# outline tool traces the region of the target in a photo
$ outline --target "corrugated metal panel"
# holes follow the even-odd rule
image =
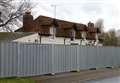
[[[120,68],[120,48],[118,48],[117,51],[118,55],[117,53],[118,60],[117,58],[118,62],[117,63],[119,64],[117,64]]]
[[[6,77],[21,76],[19,77],[30,76],[41,75],[51,73],[55,73],[72,71],[80,69],[99,68],[105,67],[120,66],[120,48],[118,47],[93,47],[74,45],[43,45],[35,43],[36,44],[31,44],[13,43],[0,43],[0,77]]]
[[[113,60],[113,66],[118,67],[120,66],[120,47],[113,47],[114,51]]]
[[[102,47],[96,47],[96,49],[97,55],[96,53],[97,57],[97,68],[101,68],[105,66],[103,65],[105,61],[104,58],[104,48]],[[103,50],[102,51],[102,49],[103,49]]]
[[[87,67],[90,68],[96,68],[97,60],[96,51],[96,47],[87,47]]]
[[[82,69],[87,69],[87,54],[88,56],[87,51],[87,47],[83,46],[79,46],[79,68]]]
[[[111,66],[112,62],[112,58],[113,60],[112,53],[112,47],[105,47],[104,50],[104,54],[105,52],[103,59],[104,57],[105,61],[104,63],[106,67],[111,67],[112,65]]]
[[[31,44],[22,44],[20,48],[20,61],[19,59],[20,63],[19,76],[31,76],[38,75],[47,74],[52,72],[52,54],[51,56],[52,48],[51,50],[52,46],[53,45],[47,45]]]
[[[77,70],[77,46],[72,45],[74,46],[66,45],[55,45],[54,54],[55,55],[54,59],[55,63],[54,62],[55,68],[55,72],[65,72],[70,71]]]
[[[0,77],[6,77],[17,76],[17,43],[2,43],[1,46],[1,76]]]
[[[0,43],[0,78],[1,76],[1,41]]]
[[[117,60],[116,58],[117,62],[116,63],[118,64],[116,65],[120,67],[120,48],[118,48],[117,50],[116,48],[117,54]]]
[[[118,56],[114,53],[116,53],[115,50],[116,50],[115,47],[111,47],[111,60],[110,58],[111,61],[110,66],[113,67],[114,65],[114,57],[116,57]]]
[[[106,60],[105,56],[106,56],[105,52],[106,52],[104,47],[101,47],[100,51],[101,61],[100,60],[101,67],[106,67]],[[100,58],[100,57],[99,56],[99,58]]]
[[[68,57],[70,57],[69,61],[70,59],[70,67],[71,65],[70,69],[71,71],[76,70],[77,70],[77,46],[75,45],[71,45],[70,47],[69,45],[66,49],[66,56],[69,55],[71,55]],[[68,50],[67,51],[67,49],[68,49]],[[68,53],[69,53],[69,54],[68,55]]]
[[[66,46],[66,55],[69,56],[69,59],[70,71],[78,69],[77,68],[77,64],[76,66],[77,62],[77,54],[75,53],[76,47],[74,46]]]
[[[65,50],[65,46],[63,45],[55,45],[54,50],[54,56],[55,54],[54,59],[54,69],[55,73],[60,72],[65,72],[66,70],[65,71],[66,65],[66,59]]]

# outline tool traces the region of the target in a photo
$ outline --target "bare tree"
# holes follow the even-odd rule
[[[103,39],[103,45],[108,46],[117,46],[118,44],[118,37],[116,35],[116,31],[113,29],[109,30],[108,32],[104,32],[104,34],[102,34],[103,36],[102,35]]]
[[[102,32],[104,31],[104,20],[100,18],[96,21],[95,26],[97,28]]]
[[[22,19],[21,18],[24,13],[28,8],[31,9],[32,7],[29,1],[30,0],[21,0],[18,2],[15,1],[17,0],[1,0],[0,3],[0,30],[5,31],[11,32],[14,31],[15,27],[19,27],[21,23]]]

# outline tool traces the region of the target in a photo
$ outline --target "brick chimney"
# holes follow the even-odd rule
[[[24,32],[32,32],[32,31],[34,28],[33,15],[32,17],[31,12],[28,11],[24,13],[26,14],[23,15],[23,26]]]
[[[94,28],[94,23],[89,22],[88,24],[88,28]]]

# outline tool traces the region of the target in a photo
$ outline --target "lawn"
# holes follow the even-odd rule
[[[30,78],[0,78],[0,83],[35,83],[35,81],[34,81]]]

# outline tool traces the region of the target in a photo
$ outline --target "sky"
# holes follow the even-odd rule
[[[106,31],[110,30],[108,29],[113,29],[117,30],[120,29],[120,0],[31,0],[31,2],[35,3],[34,8],[32,12],[33,12],[35,18],[40,15],[50,16],[51,17],[55,17],[54,13],[55,14],[56,13],[56,18],[65,20],[74,22],[87,24],[90,21],[94,23],[99,19],[103,19],[104,21],[105,32]],[[56,12],[55,11],[55,7],[53,7],[53,5],[57,5],[56,8]]]

